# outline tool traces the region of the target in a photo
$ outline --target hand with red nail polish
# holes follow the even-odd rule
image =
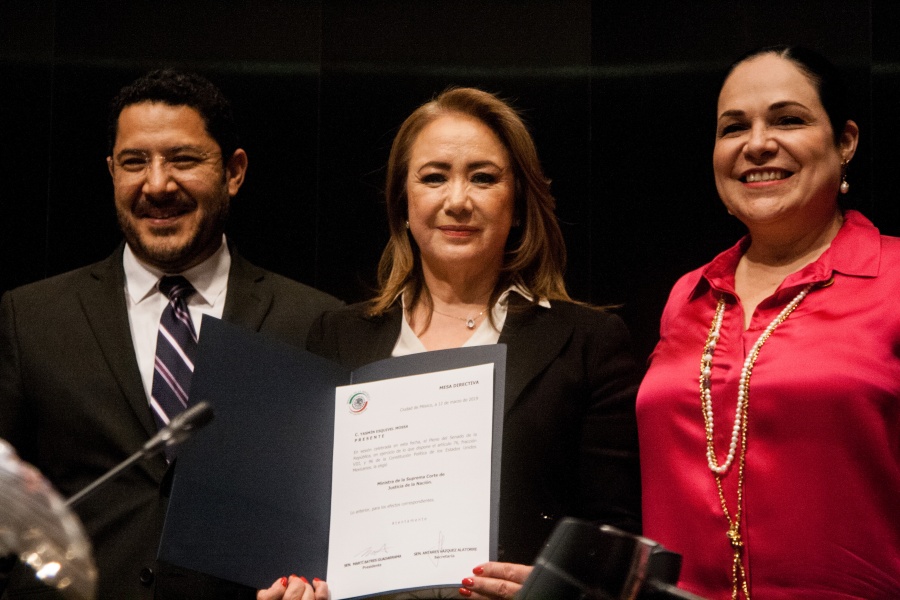
[[[328,600],[328,587],[326,582],[318,578],[314,578],[311,584],[305,577],[292,574],[288,577],[283,577],[278,580],[269,588],[257,591],[257,600]]]
[[[312,588],[314,593],[313,600],[329,600],[329,592],[327,582],[317,577],[314,577],[310,587]]]
[[[257,595],[257,600],[279,600],[283,598],[285,591],[288,586],[288,577],[282,577],[275,581],[270,588],[262,590],[258,590]]]
[[[533,566],[508,563],[490,562],[476,566],[472,571],[475,577],[467,577],[462,580],[462,586],[459,590],[460,595],[473,600],[510,600],[518,593],[533,568]]]

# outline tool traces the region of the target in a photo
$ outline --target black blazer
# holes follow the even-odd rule
[[[37,466],[65,496],[71,496],[139,449],[156,431],[134,353],[124,293],[122,246],[107,260],[5,293],[0,306],[0,436],[13,444],[23,459]],[[92,541],[100,574],[99,599],[256,597],[249,590],[155,562],[166,503],[159,490],[168,466],[162,456],[136,464],[76,508]],[[322,311],[340,306],[336,298],[256,267],[233,252],[223,319],[303,347],[310,324]],[[13,580],[7,593],[16,598],[17,582]]]
[[[640,528],[640,486],[636,422],[634,408],[638,380],[637,369],[630,352],[628,333],[621,319],[613,315],[571,303],[554,301],[550,309],[528,305],[519,295],[510,294],[510,311],[498,342],[508,345],[507,372],[502,460],[499,537],[501,561],[532,564],[557,520],[566,515],[605,522],[638,533]],[[381,317],[367,317],[364,303],[325,313],[311,328],[307,349],[352,369],[389,356],[400,334],[401,310],[397,304]]]

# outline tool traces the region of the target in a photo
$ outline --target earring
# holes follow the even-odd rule
[[[408,220],[405,221],[405,226],[408,231],[410,227],[410,224]]]
[[[847,180],[846,170],[849,163],[849,161],[844,160],[842,163],[842,168],[840,190],[841,194],[845,195],[849,192],[850,186]]]

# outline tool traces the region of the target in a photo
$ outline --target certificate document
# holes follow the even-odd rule
[[[394,590],[454,586],[474,566],[489,559],[492,421],[494,410],[494,363],[339,387],[335,395],[335,413],[328,580],[333,599],[338,600]]]
[[[427,589],[455,586],[478,563],[496,559],[506,348],[500,344],[421,353],[374,362],[351,371],[318,356],[282,345],[260,335],[206,316],[191,386],[192,401],[206,400],[214,407],[215,419],[179,448],[159,554],[163,561],[260,589],[288,573],[328,579],[333,600],[363,596],[421,594]]]

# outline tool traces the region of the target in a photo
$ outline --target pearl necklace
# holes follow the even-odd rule
[[[793,311],[805,297],[814,285],[809,284],[790,302],[768,326],[759,337],[744,362],[739,381],[737,403],[732,434],[727,457],[724,463],[718,464],[713,442],[714,427],[710,377],[713,355],[720,336],[720,331],[724,313],[724,297],[719,300],[701,360],[700,375],[700,392],[708,443],[707,448],[707,459],[710,470],[719,475],[725,474],[730,468],[735,456],[743,425],[743,408],[748,399],[750,375],[761,348],[774,331]]]
[[[471,330],[475,328],[477,320],[487,311],[487,306],[486,308],[474,316],[470,316],[465,318],[447,314],[432,308],[433,312],[449,318],[452,318],[464,321],[466,324],[467,328]]]
[[[744,544],[740,533],[743,499],[744,468],[746,451],[750,377],[762,346],[772,334],[777,326],[784,322],[806,296],[815,284],[808,284],[776,317],[766,328],[754,344],[743,365],[739,381],[737,403],[728,454],[724,463],[718,464],[714,444],[714,425],[710,378],[713,355],[719,339],[725,304],[724,296],[719,299],[701,359],[700,374],[700,393],[707,445],[707,463],[714,476],[720,503],[729,526],[726,534],[733,549],[732,576],[732,598],[737,600],[740,589],[746,599],[750,600],[750,593],[742,559]],[[733,519],[727,506],[722,485],[722,479],[732,466],[739,443],[741,450],[739,460],[737,490],[737,503]]]

